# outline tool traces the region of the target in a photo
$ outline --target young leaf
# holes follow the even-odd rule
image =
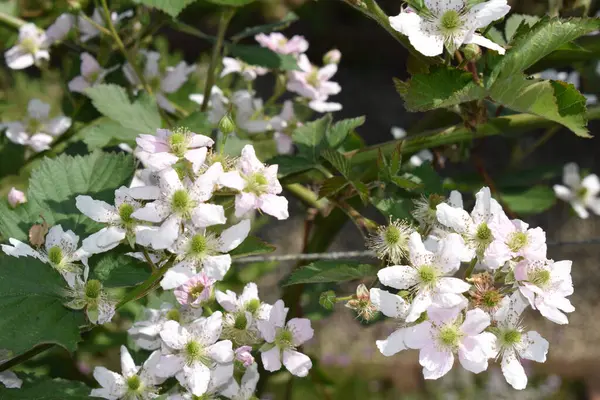
[[[325,149],[321,154],[322,157],[331,163],[331,165],[343,175],[346,179],[350,179],[350,175],[351,163],[349,159],[345,156],[337,151],[332,149]]]
[[[135,3],[146,5],[146,6],[158,9],[168,14],[174,18],[178,16],[184,8],[196,0],[134,0]]]
[[[324,141],[332,119],[331,115],[328,114],[323,117],[299,127],[293,132],[292,136],[293,142],[297,145],[300,155],[315,163],[318,162],[321,151],[324,146]]]
[[[255,255],[267,254],[272,252],[276,249],[274,245],[269,244],[258,238],[253,236],[250,236],[236,248],[229,253],[232,258],[240,258]]]
[[[69,300],[65,296],[66,283],[59,273],[47,264],[31,257],[19,258],[4,256],[0,258],[0,307],[0,348],[9,350],[17,354],[21,353],[41,343],[54,343],[74,352],[80,339],[79,327],[85,323],[83,312],[68,309],[63,304]]]
[[[255,45],[242,45],[232,44],[227,46],[228,49],[232,56],[236,57],[248,64],[263,67],[270,69],[287,70],[298,70],[297,60],[291,55],[285,55],[276,53],[269,49]]]
[[[349,134],[354,130],[365,123],[365,119],[364,115],[359,117],[350,119],[345,119],[337,122],[328,129],[326,133],[327,141],[330,147],[335,148],[341,145]]]
[[[23,386],[19,389],[9,389],[0,384],[0,399],[13,400],[85,400],[90,399],[90,395],[91,389],[83,383],[78,381],[70,381],[62,379],[53,379],[40,377],[31,375],[25,376],[19,373],[19,377],[23,380]]]
[[[376,276],[377,272],[377,268],[373,265],[361,263],[356,261],[342,260],[328,261],[317,261],[303,267],[293,272],[284,286],[296,285],[297,284],[317,283],[340,282],[353,280]]]
[[[349,184],[348,180],[342,176],[335,176],[325,180],[322,184],[319,190],[319,198],[332,197]]]
[[[90,267],[90,279],[97,279],[101,281],[105,287],[125,287],[134,286],[144,281],[151,275],[150,266],[146,263],[125,254],[128,251],[132,250],[122,245],[122,248],[113,250],[108,253],[103,253],[90,257],[88,263]]]

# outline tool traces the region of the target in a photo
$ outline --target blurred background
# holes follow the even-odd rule
[[[291,399],[600,399],[600,231],[599,216],[582,220],[573,214],[567,204],[552,201],[532,216],[525,203],[520,218],[547,231],[550,258],[573,260],[574,294],[571,299],[577,311],[569,315],[570,323],[566,328],[532,316],[527,318],[529,328],[538,330],[551,343],[548,363],[526,365],[531,382],[527,390],[519,392],[510,389],[496,366],[477,376],[458,369],[436,382],[423,381],[416,352],[405,352],[390,358],[383,357],[375,348],[375,340],[385,338],[395,327],[390,321],[362,322],[340,304],[332,313],[318,306],[318,296],[328,285],[313,285],[303,298],[303,310],[315,323],[316,335],[306,349],[316,360],[316,373],[307,379],[295,379],[292,387],[287,373],[275,374],[263,389],[263,398],[283,399],[287,390],[292,390]],[[235,17],[230,30],[235,33],[246,27],[279,20],[292,10],[300,19],[284,32],[287,36],[304,35],[310,43],[309,58],[319,60],[329,49],[338,48],[343,55],[336,79],[344,90],[334,99],[344,105],[343,110],[335,114],[336,119],[366,115],[366,123],[358,131],[363,142],[371,144],[392,140],[391,128],[398,125],[411,133],[459,123],[459,117],[442,111],[433,117],[405,112],[392,83],[392,77],[407,78],[407,51],[381,28],[338,0],[262,0],[246,8]],[[550,184],[559,182],[565,162],[576,162],[587,172],[600,173],[600,138],[581,139],[564,129],[557,129],[548,140],[538,141],[549,132],[542,131],[519,137],[493,137],[477,142],[477,150],[489,174],[508,191],[515,186],[514,176],[520,174],[520,185]],[[141,304],[131,304],[115,322],[95,329],[74,357],[57,348],[27,363],[25,369],[83,381],[92,385],[91,372],[98,363],[118,371],[118,346],[128,340],[125,332],[141,309]],[[19,118],[31,97],[41,98],[69,115],[69,107],[64,88],[65,83],[55,68],[45,71],[10,72],[3,65],[0,70],[0,122]],[[270,303],[280,297],[279,285],[294,263],[257,263],[235,266],[237,272],[229,284],[238,287],[251,280],[257,280],[262,299]],[[172,61],[183,59],[190,63],[205,59],[211,44],[161,25],[151,39],[152,45]],[[483,185],[472,163],[465,162],[451,149],[439,149],[434,160],[435,170],[446,179],[445,187],[468,192]],[[258,235],[277,245],[277,252],[283,254],[300,252],[305,213],[300,205],[292,205],[295,209],[290,220],[270,223],[261,228]],[[39,26],[46,27],[59,15],[74,7],[74,1],[0,0],[0,11],[36,21]],[[563,15],[594,15],[599,5],[589,1],[569,0],[512,0],[513,12],[536,15],[559,12]],[[185,23],[213,34],[217,23],[214,9],[199,2],[186,9],[181,18]],[[562,71],[579,73],[582,93],[600,95],[600,82],[595,63],[567,65]],[[336,239],[331,250],[355,250],[364,248],[363,239],[350,222]],[[27,171],[17,175],[0,160],[4,172],[0,184],[0,194],[5,195],[12,185],[25,189]],[[202,65],[191,82],[177,95],[185,106],[188,94],[202,91]],[[62,47],[51,59],[62,72],[78,69],[78,63],[61,56]],[[16,34],[13,29],[0,26],[0,48],[14,41]],[[400,0],[380,0],[380,5],[390,15],[398,14],[401,4]],[[83,151],[81,142],[73,141],[66,150],[73,154]],[[120,0],[112,3],[115,10],[124,10],[135,5]],[[259,82],[259,90],[271,91],[272,82]],[[600,124],[590,123],[591,134],[600,134]],[[383,223],[382,217],[374,212],[369,216]],[[344,288],[350,294],[357,285],[353,283]],[[89,10],[94,6],[82,1],[80,7]],[[577,244],[564,243],[589,239],[589,243]],[[530,193],[527,202],[541,201]],[[534,145],[535,152],[523,151]],[[149,304],[159,300],[150,297]]]

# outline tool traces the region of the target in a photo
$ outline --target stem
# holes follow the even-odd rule
[[[0,22],[4,23],[4,24],[12,27],[18,29],[23,25],[27,23],[27,22],[19,18],[15,17],[12,16],[2,12],[0,12]]]
[[[465,279],[470,278],[474,270],[475,266],[477,262],[477,257],[474,257],[471,261],[469,265],[469,266],[465,272]]]
[[[5,371],[21,363],[26,361],[43,352],[55,346],[55,343],[46,343],[37,346],[23,353],[8,360],[0,365],[0,372]]]
[[[317,194],[305,187],[300,184],[290,184],[285,186],[285,189],[307,206],[316,209],[323,214],[329,211],[330,205],[327,199],[319,199]]]
[[[153,272],[158,270],[159,269],[156,265],[152,260],[146,248],[143,248],[143,256],[150,266]]]
[[[213,86],[215,81],[215,73],[223,44],[227,28],[235,12],[234,7],[229,9],[226,9],[222,12],[218,26],[217,39],[213,47],[211,58],[207,74],[207,78],[204,93],[204,99],[201,107],[201,111],[204,112],[207,110],[211,92]]]
[[[103,26],[102,26],[97,23],[92,19],[85,14],[86,13],[80,12],[79,16],[88,22],[103,34],[110,36],[112,35],[111,31],[110,31]]]
[[[146,81],[145,78],[139,69],[135,61],[128,52],[119,35],[112,21],[111,16],[110,10],[106,0],[102,0],[102,6],[104,11],[106,23],[112,36],[116,43],[119,49],[123,54],[127,61],[131,66],[141,83],[145,90],[151,95],[153,94],[152,90]]]

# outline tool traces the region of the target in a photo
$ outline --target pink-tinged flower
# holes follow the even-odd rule
[[[503,255],[509,253],[512,260],[519,257],[527,259],[545,259],[547,251],[545,232],[540,228],[529,229],[529,224],[517,219],[510,221],[506,218],[500,218],[489,225],[494,237],[494,241],[490,245],[489,252]]]
[[[262,33],[255,36],[255,39],[260,45],[280,54],[292,54],[297,55],[305,52],[308,50],[309,44],[303,36],[295,35],[290,39],[278,32],[274,32],[268,35]]]
[[[312,65],[306,55],[303,54],[298,57],[298,65],[301,71],[290,71],[287,85],[287,89],[304,97],[309,100],[309,106],[314,110],[321,113],[338,111],[342,109],[341,104],[337,103],[327,102],[329,96],[339,94],[342,89],[338,83],[329,81],[337,71],[337,64],[329,64],[321,68]]]
[[[233,365],[234,355],[231,341],[227,340],[218,341],[222,331],[223,316],[221,312],[217,311],[207,318],[202,318],[184,327],[174,320],[166,322],[160,334],[163,344],[161,348],[162,356],[157,366],[157,377],[168,377],[175,376],[179,383],[195,396],[201,396],[212,388],[219,387],[226,384],[233,376]]]
[[[215,280],[210,278],[205,273],[200,273],[187,281],[180,287],[174,291],[175,296],[178,302],[183,305],[187,305],[197,307],[208,301],[211,297]]]
[[[337,49],[332,49],[324,55],[323,60],[323,61],[325,65],[332,64],[339,64],[341,60],[342,55],[340,51]]]
[[[156,135],[141,134],[135,139],[139,147],[136,152],[136,156],[149,168],[158,171],[171,167],[180,160],[184,159],[192,163],[193,169],[196,173],[205,162],[208,150],[214,143],[212,139],[206,136],[195,133],[183,128],[172,131],[165,129],[157,129]]]
[[[270,128],[275,129],[274,138],[276,143],[276,147],[279,154],[292,154],[294,148],[292,138],[284,132],[289,132],[299,125],[300,125],[295,114],[293,102],[287,99],[284,103],[280,114],[272,118],[269,122]]]
[[[447,308],[466,305],[467,300],[462,294],[470,289],[470,284],[452,276],[460,267],[461,261],[456,249],[461,245],[461,238],[456,234],[451,234],[438,242],[436,251],[432,252],[426,249],[418,232],[413,232],[409,239],[409,252],[410,266],[398,265],[385,268],[378,272],[378,277],[383,284],[401,290],[410,289],[415,292],[415,296],[406,319],[407,322],[414,322],[432,305]]]
[[[246,81],[253,81],[259,76],[265,75],[269,71],[265,68],[256,66],[245,63],[241,60],[229,57],[223,57],[223,63],[224,67],[221,73],[220,77],[226,76],[232,73],[237,73],[241,75]]]
[[[5,59],[8,66],[12,69],[18,70],[27,68],[33,65],[39,65],[44,61],[49,61],[50,57],[48,49],[49,45],[45,32],[32,23],[23,24],[19,29],[19,36],[17,44],[10,49],[5,54]]]
[[[294,375],[301,377],[307,376],[312,364],[309,357],[297,351],[296,348],[312,338],[314,334],[310,320],[306,319],[294,318],[285,323],[287,311],[282,300],[278,300],[272,307],[268,320],[258,321],[258,327],[266,343],[260,350],[264,368],[268,371],[273,372],[281,369],[282,363]]]
[[[62,115],[54,118],[49,118],[50,110],[50,105],[37,99],[33,99],[29,101],[27,110],[28,116],[22,121],[8,122],[4,124],[7,138],[13,143],[30,147],[36,152],[40,152],[49,149],[54,138],[59,136],[69,129],[72,123],[71,119]]]
[[[222,185],[241,191],[236,195],[235,202],[235,213],[236,217],[241,217],[247,214],[250,210],[258,209],[281,220],[288,218],[288,202],[286,198],[277,194],[282,193],[282,188],[277,178],[278,165],[266,166],[257,159],[254,149],[252,145],[246,145],[242,150],[241,157],[238,162],[237,171],[228,172],[223,174],[218,182]]]
[[[574,311],[575,309],[571,303],[566,297],[573,294],[573,287],[571,275],[571,271],[572,261],[568,260],[555,262],[552,260],[524,260],[515,266],[514,275],[520,291],[526,298],[533,309],[539,310],[542,315],[548,319],[558,324],[568,324],[568,317],[563,313],[569,313]]]
[[[497,357],[502,358],[501,365],[503,374],[507,382],[514,388],[518,390],[522,390],[526,387],[528,379],[524,369],[519,359],[525,359],[540,362],[545,362],[549,344],[538,332],[534,331],[525,332],[524,328],[521,324],[521,314],[527,305],[518,292],[509,298],[505,297],[502,302],[502,306],[494,313],[493,317],[495,324],[493,331],[496,337],[495,348],[497,352]]]
[[[27,202],[27,199],[24,192],[20,191],[13,187],[12,187],[8,194],[7,198],[10,205],[13,208],[20,204],[23,204]]]
[[[480,309],[469,310],[463,319],[460,309],[441,309],[433,307],[428,310],[428,320],[415,326],[406,333],[404,339],[407,348],[420,349],[419,361],[423,368],[424,379],[437,379],[448,373],[454,364],[455,355],[458,355],[460,364],[467,370],[476,374],[485,371],[488,366],[488,359],[495,355],[494,346],[496,338],[494,334],[484,331],[490,324],[490,316]]]
[[[243,366],[247,368],[248,367],[253,364],[254,364],[255,360],[251,353],[253,347],[249,346],[241,346],[235,350],[235,359],[243,364]]]
[[[68,35],[70,31],[73,27],[75,22],[75,18],[72,14],[63,13],[58,17],[53,24],[46,29],[46,34],[48,43],[53,44],[57,42],[61,41]]]
[[[553,189],[557,197],[562,200],[568,202],[580,218],[585,219],[589,217],[588,208],[594,213],[600,216],[600,180],[596,174],[591,174],[582,179],[581,178],[578,165],[574,163],[569,163],[564,166],[563,179],[564,185],[554,185]]]
[[[77,76],[69,82],[68,86],[70,91],[80,93],[84,93],[86,89],[94,86],[102,82],[107,74],[115,70],[118,67],[114,67],[110,69],[103,69],[92,55],[85,52],[81,54],[81,75]]]

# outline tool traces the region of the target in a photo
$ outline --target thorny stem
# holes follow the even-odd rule
[[[217,38],[212,50],[211,60],[208,68],[203,102],[201,107],[201,111],[204,112],[207,110],[210,99],[211,91],[215,81],[215,72],[223,44],[227,28],[235,12],[235,8],[229,8],[222,11],[218,27]]]

